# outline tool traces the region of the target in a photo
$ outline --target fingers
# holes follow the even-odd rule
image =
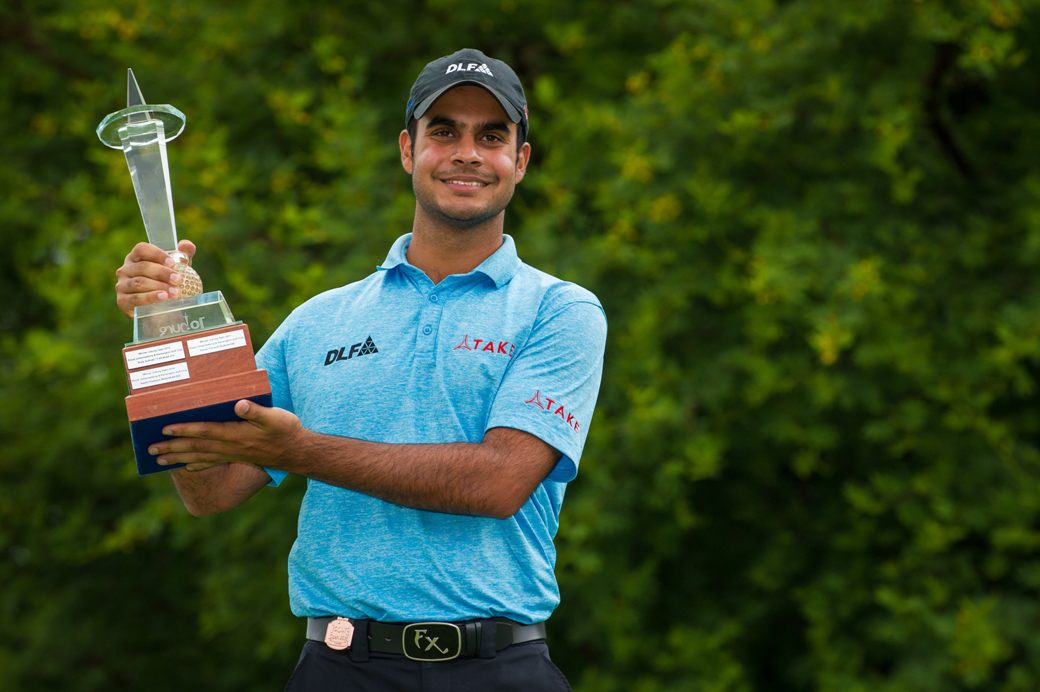
[[[200,470],[219,464],[241,459],[250,455],[250,444],[241,438],[248,427],[246,423],[185,423],[168,426],[163,429],[163,434],[171,438],[153,443],[149,446],[148,453],[157,456],[157,463],[164,466],[172,464],[185,463],[193,466],[192,470]]]
[[[179,288],[167,282],[140,276],[135,277],[120,277],[116,284],[116,301],[118,308],[131,317],[135,307],[160,302],[179,296]],[[179,280],[178,276],[173,280]]]
[[[148,451],[156,456],[156,463],[162,466],[177,464],[186,464],[190,466],[192,471],[200,470],[235,460],[242,452],[233,445],[220,441],[189,438],[174,438],[176,439],[154,445]]]
[[[241,437],[240,433],[244,432],[244,423],[240,422],[187,422],[167,425],[162,430],[162,434],[173,439],[155,443],[158,446],[167,445],[176,440],[231,440]]]
[[[122,265],[116,272],[117,280],[115,288],[117,306],[127,315],[132,316],[135,307],[146,305],[178,297],[180,292],[181,275],[173,270],[174,262],[165,252],[156,246],[144,242],[136,244],[126,257]],[[187,255],[193,256],[196,250],[195,245],[189,241],[185,240],[180,242],[178,248]]]

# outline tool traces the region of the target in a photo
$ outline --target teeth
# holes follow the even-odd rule
[[[447,180],[449,181],[445,181],[450,184],[467,186],[474,187],[479,187],[483,185],[483,183],[476,181]]]

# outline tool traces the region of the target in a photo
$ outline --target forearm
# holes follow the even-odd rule
[[[268,473],[253,465],[233,462],[198,471],[190,471],[184,468],[172,470],[169,475],[182,502],[191,515],[202,516],[220,513],[237,506],[253,495],[269,481]]]
[[[160,464],[228,465],[222,476],[209,471],[181,472],[174,478],[182,498],[192,513],[222,512],[251,496],[270,479],[262,467],[280,469],[410,507],[450,513],[482,515],[503,518],[515,513],[554,466],[560,453],[537,437],[517,429],[500,427],[489,430],[480,443],[404,444],[379,443],[318,433],[305,429],[296,416],[285,409],[264,407],[245,400],[236,403],[238,422],[173,424],[163,429],[171,439],[153,444],[150,448]],[[200,474],[198,479],[186,475]]]
[[[514,437],[527,435],[515,430],[492,430],[482,443],[410,444],[390,444],[305,432],[281,466],[286,470],[334,485],[359,491],[400,505],[442,512],[506,518],[513,515],[550,470],[558,455],[545,444],[520,448],[511,443]]]

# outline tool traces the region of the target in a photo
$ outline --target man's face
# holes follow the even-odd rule
[[[517,151],[518,126],[511,122],[496,99],[482,87],[463,85],[447,91],[429,108],[417,124],[414,147],[406,131],[400,137],[402,165],[412,175],[417,204],[417,222],[423,214],[428,220],[461,229],[472,228],[501,215],[512,198],[516,184],[523,179],[531,147],[526,143]]]

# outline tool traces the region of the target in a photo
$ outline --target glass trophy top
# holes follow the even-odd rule
[[[182,298],[135,308],[133,344],[185,335],[230,325],[236,322],[221,292],[214,291],[187,298]]]
[[[103,119],[96,129],[96,133],[102,143],[111,148],[125,150],[124,134],[129,124],[141,125],[153,120],[161,123],[163,132],[162,143],[173,140],[183,132],[187,118],[179,109],[167,104],[147,104],[134,75],[132,69],[128,69],[127,80],[127,107],[119,111],[110,114]]]
[[[168,252],[176,251],[178,244],[166,147],[166,143],[182,133],[186,120],[185,115],[172,106],[163,104],[146,104],[132,71],[128,69],[127,107],[106,116],[97,127],[97,136],[107,146],[123,150],[126,159],[149,242]]]
[[[110,148],[123,150],[125,147],[121,137],[121,132],[125,132],[130,125],[139,125],[154,121],[162,124],[164,132],[163,142],[170,142],[183,132],[186,124],[186,116],[176,107],[166,104],[142,104],[117,111],[106,116],[97,127],[96,132],[101,142]]]

